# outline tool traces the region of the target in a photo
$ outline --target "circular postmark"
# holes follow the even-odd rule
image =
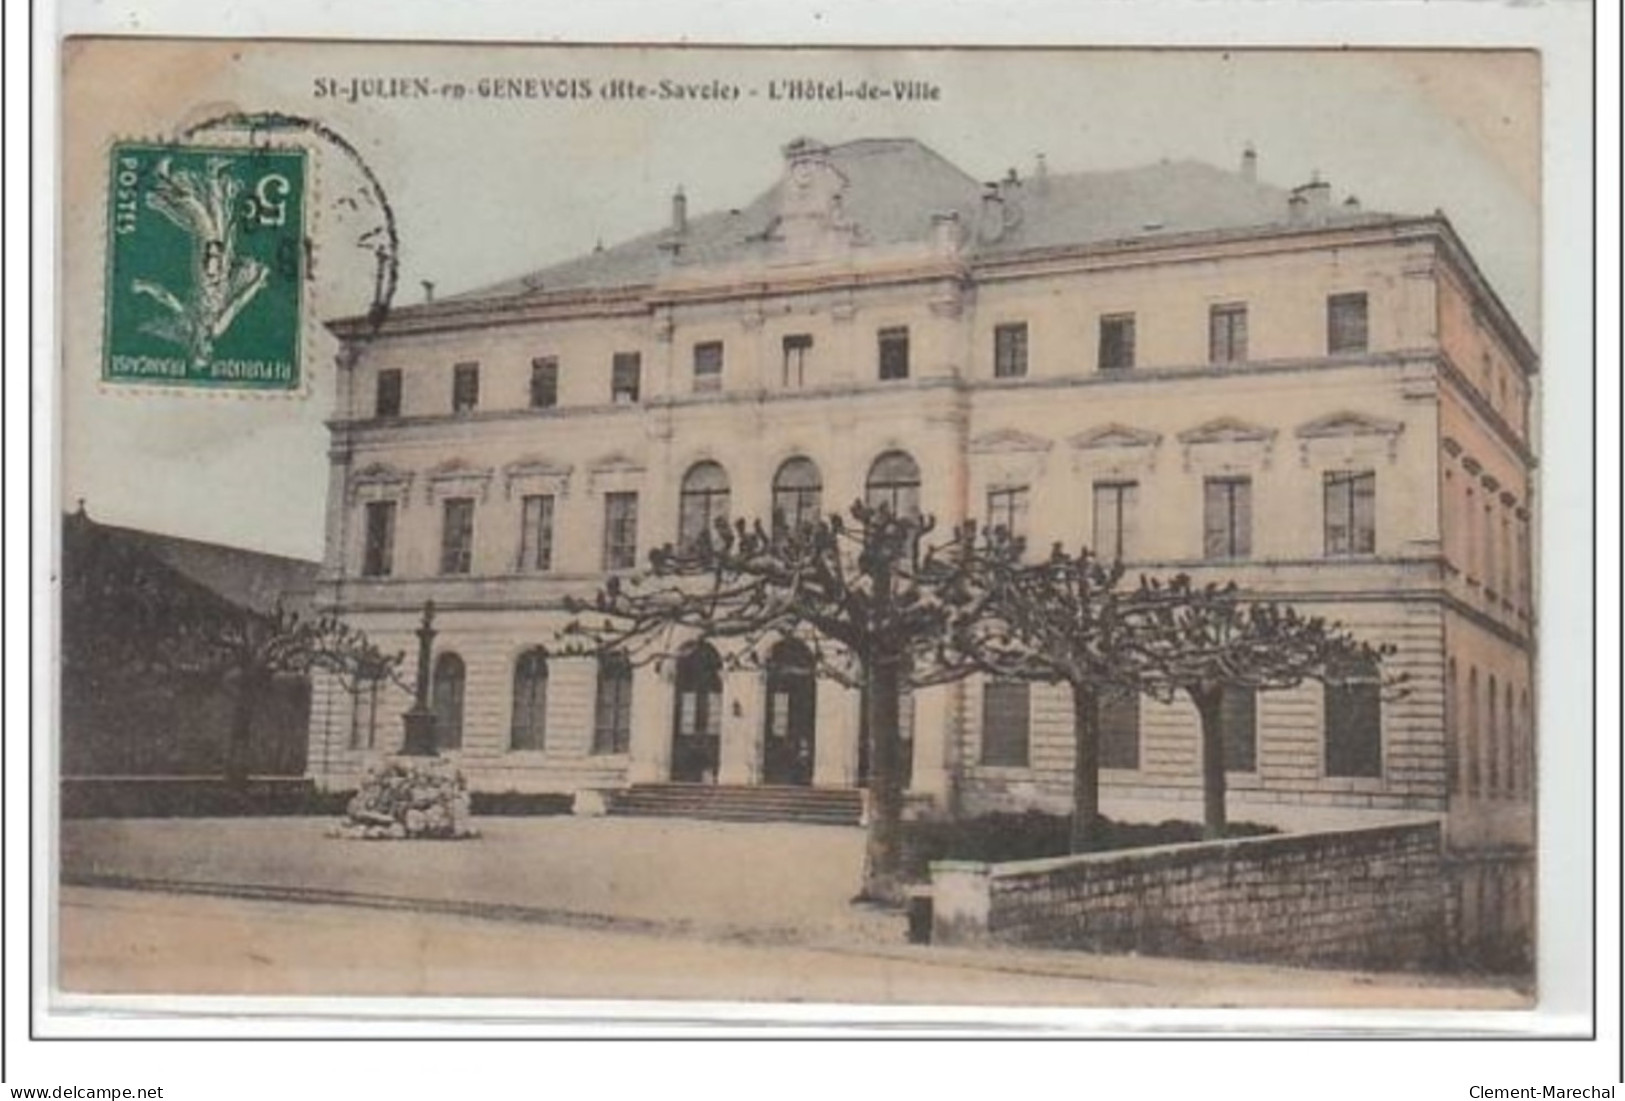
[[[364,335],[376,334],[387,319],[399,279],[399,237],[394,213],[382,182],[351,141],[320,120],[274,111],[253,112],[230,110],[191,122],[177,136],[186,142],[230,135],[246,138],[250,149],[303,139],[332,155],[333,165],[323,166],[322,209],[331,219],[326,246],[347,244],[364,257],[365,278],[355,279],[344,256],[319,257],[317,244],[308,232],[301,243],[303,269],[307,280],[326,283],[328,304],[337,313],[349,312],[365,318]],[[331,279],[322,273],[329,264],[338,270]]]

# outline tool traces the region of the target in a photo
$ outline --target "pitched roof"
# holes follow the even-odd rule
[[[71,536],[79,524],[133,553],[156,561],[233,605],[265,613],[280,605],[291,611],[306,612],[312,600],[320,563],[141,530],[95,523],[82,513],[67,516],[65,536]]]
[[[980,182],[919,141],[905,138],[851,140],[827,149],[828,162],[846,179],[840,198],[841,213],[854,227],[858,246],[884,246],[929,240],[934,215],[956,213],[966,234],[964,253],[971,257],[996,257],[1031,249],[1103,243],[1206,231],[1287,226],[1292,192],[1196,161],[1167,162],[1126,170],[1043,175],[996,185],[1006,209],[1003,231],[995,236],[978,233],[984,192],[996,186]],[[598,290],[651,284],[673,268],[671,245],[678,239],[669,227],[499,283],[442,298],[445,302],[471,302],[559,291]],[[786,182],[782,178],[744,208],[690,217],[680,239],[682,267],[767,260],[776,246],[773,235]],[[1316,217],[1321,225],[1384,220],[1388,217],[1333,206]]]

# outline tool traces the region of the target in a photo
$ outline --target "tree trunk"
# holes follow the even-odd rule
[[[1103,832],[1100,810],[1100,757],[1097,694],[1093,686],[1075,682],[1072,687],[1074,722],[1073,814],[1070,835],[1070,851],[1076,853],[1092,851],[1100,846]]]
[[[229,786],[240,791],[247,788],[249,775],[249,756],[252,734],[252,722],[263,694],[262,690],[268,682],[262,677],[244,670],[238,677],[231,724],[225,749],[223,774]]]
[[[1227,829],[1226,780],[1221,711],[1222,689],[1191,690],[1190,694],[1199,714],[1201,727],[1201,759],[1203,783],[1204,833],[1207,838],[1221,838]]]
[[[871,744],[869,784],[870,808],[863,884],[859,898],[869,902],[898,903],[903,900],[903,880],[901,864],[901,819],[903,784],[900,774],[899,703],[900,664],[894,655],[876,659],[865,669],[867,728]]]

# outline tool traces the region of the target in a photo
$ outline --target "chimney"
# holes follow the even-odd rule
[[[676,234],[685,234],[687,229],[687,200],[683,189],[680,184],[671,198],[671,231]]]
[[[435,282],[427,280],[421,280],[421,285],[424,291],[424,301],[431,304],[434,300]]]
[[[1356,214],[1360,213],[1362,209],[1360,201],[1356,196],[1352,195],[1347,197],[1342,205],[1345,214]]]
[[[1302,192],[1302,188],[1293,189],[1289,197],[1288,222],[1294,225],[1299,225],[1307,222],[1308,200]]]
[[[1291,194],[1291,209],[1294,215],[1288,219],[1294,222],[1324,222],[1330,212],[1330,185],[1322,179],[1317,171],[1312,174],[1311,182],[1295,187]]]
[[[1048,171],[1046,155],[1040,151],[1036,156],[1033,176],[1034,182],[1034,188],[1037,194],[1042,195],[1048,194]]]
[[[1240,173],[1244,180],[1251,182],[1257,182],[1257,151],[1250,141],[1245,147],[1242,155]]]
[[[995,242],[1003,236],[1005,230],[1006,208],[1005,200],[998,182],[985,183],[981,201],[980,216],[977,232],[978,239],[989,242]]]
[[[958,212],[951,211],[932,214],[932,245],[935,252],[942,255],[951,255],[956,252],[960,244],[960,221]]]

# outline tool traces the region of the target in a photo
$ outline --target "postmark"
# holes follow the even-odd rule
[[[236,147],[210,144],[116,142],[109,162],[107,272],[104,294],[105,332],[101,369],[103,382],[135,386],[190,387],[215,390],[292,391],[301,388],[307,159],[303,148]]]

